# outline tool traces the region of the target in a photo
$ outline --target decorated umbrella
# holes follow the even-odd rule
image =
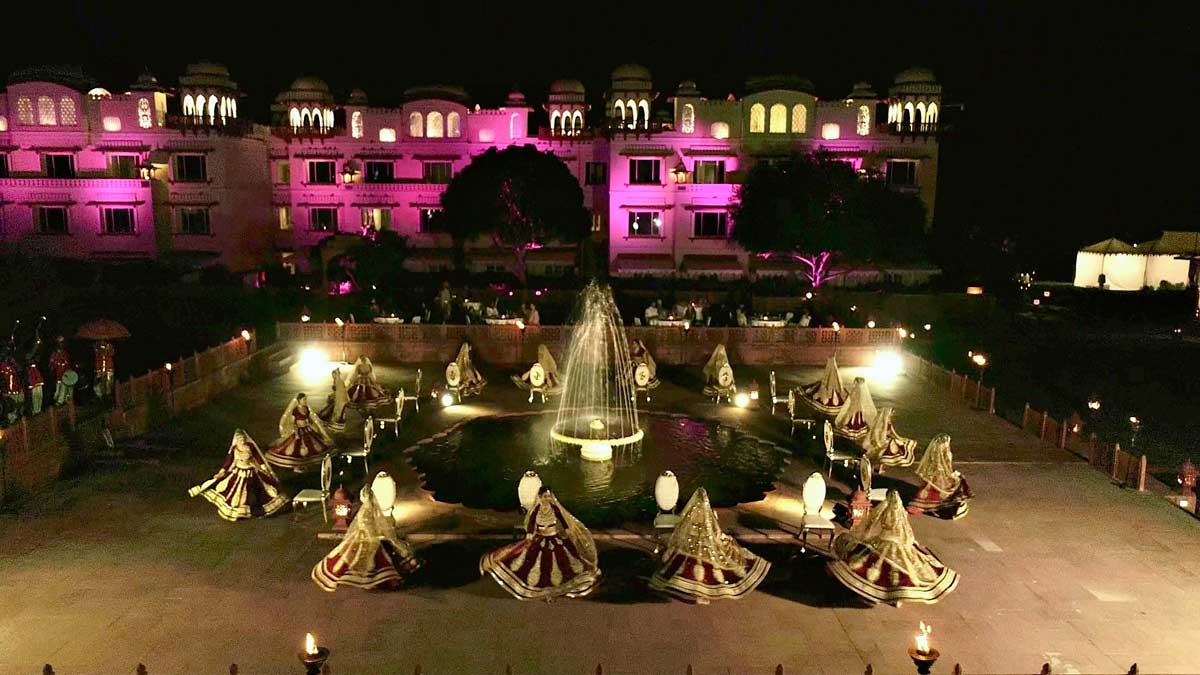
[[[120,323],[107,319],[97,319],[86,323],[79,328],[76,334],[77,338],[99,341],[119,340],[130,337],[130,332]]]

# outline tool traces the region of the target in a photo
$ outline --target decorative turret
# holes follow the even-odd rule
[[[550,84],[548,103],[544,106],[550,117],[551,134],[555,136],[574,136],[582,133],[585,125],[585,116],[589,107],[586,103],[586,92],[584,86],[580,81],[571,79],[561,79]]]
[[[335,102],[328,86],[321,78],[313,76],[302,76],[293,81],[288,90],[277,95],[271,107],[274,126],[289,127],[294,131],[307,130],[323,133],[333,128]]]
[[[678,86],[674,97],[670,99],[674,104],[674,128],[680,132],[690,134],[696,131],[696,109],[698,103],[705,100],[702,96],[695,82],[691,80],[684,80]]]
[[[650,103],[655,97],[652,88],[652,80],[650,71],[644,67],[636,64],[626,64],[617,67],[613,72],[611,78],[611,88],[608,94],[606,106],[611,126],[629,129],[648,129],[650,125]]]
[[[876,109],[879,101],[878,96],[867,82],[857,82],[844,102],[846,106],[854,110],[855,118],[855,131],[858,136],[869,136],[876,121]]]
[[[240,95],[236,82],[231,80],[229,70],[223,65],[206,61],[188,65],[184,74],[179,79],[183,115],[191,119],[193,124],[224,125],[226,121],[237,118],[237,101]]]
[[[895,133],[930,133],[937,130],[941,103],[941,86],[930,69],[920,67],[913,67],[903,71],[896,76],[892,87],[889,88],[888,111],[888,125]]]

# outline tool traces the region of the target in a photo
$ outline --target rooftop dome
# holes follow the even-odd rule
[[[405,101],[427,100],[432,99],[449,101],[465,105],[469,103],[470,97],[466,90],[459,86],[447,85],[428,85],[412,87],[405,90],[403,96]]]
[[[363,106],[368,105],[368,98],[366,92],[360,88],[354,88],[349,94],[347,103],[351,105],[358,105]]]
[[[328,86],[321,78],[314,76],[303,76],[294,80],[289,87],[289,91],[309,91],[325,93],[331,92]]]
[[[616,68],[611,75],[613,89],[649,89],[652,80],[650,71],[641,65],[633,64],[624,64]]]
[[[580,81],[572,79],[561,79],[555,81],[550,84],[549,91],[552,94],[560,93],[567,94],[585,94],[585,87]]]
[[[139,76],[136,82],[129,89],[139,91],[160,91],[163,89],[156,78],[149,70],[145,70]]]
[[[691,80],[683,80],[679,85],[676,92],[676,96],[697,97],[701,95],[695,82]]]
[[[911,67],[898,73],[894,80],[894,84],[932,84],[938,82],[930,69],[922,67]]]
[[[68,87],[80,92],[85,92],[97,87],[98,83],[84,73],[79,66],[52,66],[31,67],[13,71],[8,78],[8,84],[16,84],[30,82],[48,82]]]
[[[505,107],[524,107],[528,105],[524,95],[515,84],[514,85],[506,97]]]
[[[227,67],[222,64],[208,61],[202,61],[197,63],[188,65],[185,70],[186,74],[201,74],[229,76],[229,71]]]
[[[237,86],[231,79],[227,68],[223,65],[210,62],[200,62],[187,65],[184,74],[179,77],[180,86],[185,88],[194,87],[214,89],[236,90]]]
[[[87,95],[92,98],[99,98],[108,99],[112,98],[112,94],[106,89],[99,86],[88,91]]]
[[[815,88],[811,80],[795,75],[776,74],[750,77],[746,81],[746,91],[750,94],[773,90],[783,90],[798,91],[811,94],[815,93]]]
[[[848,98],[859,99],[867,99],[876,98],[877,94],[872,89],[870,84],[866,82],[857,82],[854,86]]]

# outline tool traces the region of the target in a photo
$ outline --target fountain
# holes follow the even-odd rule
[[[644,434],[638,419],[629,347],[622,322],[610,289],[593,280],[583,291],[577,304],[575,320],[567,352],[563,391],[556,420],[550,432],[551,438],[560,443],[579,447],[581,459],[598,462],[612,460],[614,447],[632,446],[642,440]]]

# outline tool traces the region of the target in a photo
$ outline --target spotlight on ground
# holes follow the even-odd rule
[[[902,371],[902,361],[900,355],[894,351],[889,350],[876,352],[873,367],[874,374],[876,378],[886,380],[894,379]]]
[[[742,408],[746,408],[750,402],[750,398],[748,394],[744,392],[738,392],[734,397],[734,403],[737,407]]]
[[[316,379],[322,377],[329,377],[331,370],[329,359],[325,353],[314,347],[304,348],[300,355],[298,364],[302,376],[308,379]]]
[[[452,393],[448,392],[442,394],[441,398],[441,402],[444,407],[449,407],[454,405],[455,399]]]

